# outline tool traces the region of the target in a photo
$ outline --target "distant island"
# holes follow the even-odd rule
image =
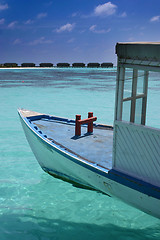
[[[0,68],[22,68],[20,67],[24,68],[27,67],[25,68],[39,67],[48,68],[53,67],[66,68],[70,67],[77,68],[86,68],[84,67],[91,68],[111,68],[113,67],[113,63],[109,62],[105,62],[100,64],[100,63],[91,62],[86,65],[83,63],[73,63],[72,65],[68,63],[57,63],[54,67],[54,64],[52,63],[40,63],[37,67],[35,63],[23,63],[20,65],[19,65],[16,63],[6,63],[0,64]]]

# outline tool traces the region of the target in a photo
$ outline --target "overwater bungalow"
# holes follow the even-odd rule
[[[22,62],[21,67],[35,67],[35,64],[33,63],[23,63]]]
[[[8,67],[6,68],[11,67],[17,67],[19,65],[16,63],[4,63],[4,67]]]
[[[70,64],[68,63],[57,63],[57,67],[70,67]]]
[[[105,62],[101,64],[101,67],[104,68],[112,68],[113,67],[113,63],[109,62]]]
[[[100,67],[100,64],[98,63],[88,63],[87,66],[89,68],[96,68]]]
[[[39,66],[42,67],[53,67],[53,64],[51,63],[40,63]]]
[[[85,67],[85,64],[83,63],[74,63],[73,62],[72,67],[81,68]]]

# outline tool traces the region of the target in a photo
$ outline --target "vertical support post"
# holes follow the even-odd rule
[[[147,100],[148,83],[148,77],[149,73],[148,71],[144,71],[144,75],[143,90],[144,96],[142,102],[142,108],[141,123],[143,125],[145,125],[146,118],[146,114]]]
[[[118,67],[118,75],[116,87],[117,87],[117,91],[116,106],[116,113],[115,117],[116,116],[115,120],[117,120],[121,121],[122,119],[123,102],[123,94],[124,88],[125,72],[125,68],[123,67]]]
[[[115,119],[114,126],[113,143],[113,148],[112,167],[115,167],[116,163],[116,129],[116,120],[120,120],[121,122],[122,118],[123,103],[123,99],[124,86],[125,76],[125,68],[120,65],[119,63],[119,59],[118,58],[117,65],[117,70],[116,87],[115,105]]]
[[[120,67],[118,65],[118,59],[117,62],[117,69],[116,84],[115,99],[115,105],[114,116],[114,120],[117,120],[117,113],[118,109],[117,111],[118,99],[118,95],[119,83],[118,79],[119,80]]]
[[[132,96],[131,105],[130,119],[131,120],[129,121],[134,123],[135,119],[135,115],[136,103],[136,99],[137,85],[138,71],[137,69],[133,69],[133,73],[132,88],[132,94],[131,98]]]
[[[89,124],[88,122],[88,133],[92,133],[93,131],[93,122],[92,120]],[[88,118],[94,117],[93,116],[93,112],[88,112]]]
[[[81,120],[81,115],[76,115],[76,121],[75,132],[75,136],[80,136],[81,134],[81,125],[78,120]]]

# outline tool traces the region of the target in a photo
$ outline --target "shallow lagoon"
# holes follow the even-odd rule
[[[140,211],[125,204],[118,200],[111,198],[99,193],[86,190],[78,189],[69,184],[53,178],[41,170],[25,138],[17,113],[17,108],[21,107],[32,110],[70,118],[74,118],[76,114],[82,114],[83,118],[87,116],[87,111],[93,111],[100,123],[113,124],[116,74],[116,68],[110,69],[53,69],[0,69],[0,136],[0,165],[1,169],[0,180],[0,240],[21,239],[27,240],[72,239],[110,239],[121,239],[125,240],[138,239],[160,239],[160,221]],[[158,74],[151,74],[149,85],[149,102],[148,102],[149,114],[147,120],[150,126],[159,126],[158,105],[158,100],[160,87],[160,79]]]

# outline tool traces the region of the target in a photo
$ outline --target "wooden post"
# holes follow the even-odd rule
[[[93,131],[93,122],[92,120],[89,124],[88,122],[88,133],[92,133]],[[93,116],[93,112],[88,112],[88,118],[94,117]]]
[[[81,120],[81,115],[76,115],[76,121],[75,132],[75,136],[80,136],[81,134],[81,125],[78,120]]]
[[[117,84],[117,89],[118,87],[117,91],[116,104],[116,115],[115,113],[116,119],[114,120],[117,120],[122,121],[122,117],[123,105],[123,94],[124,88],[125,72],[125,68],[123,67],[118,67],[118,72],[117,77],[118,75]]]
[[[144,71],[144,75],[143,90],[144,96],[142,102],[142,108],[141,123],[143,125],[145,125],[146,118],[146,114],[147,100],[148,83],[148,77],[149,73],[148,71]]]
[[[137,69],[133,69],[133,73],[132,88],[132,94],[131,98],[132,96],[131,105],[130,119],[131,120],[129,121],[134,123],[135,122],[135,118],[136,102],[137,87],[138,71]]]

